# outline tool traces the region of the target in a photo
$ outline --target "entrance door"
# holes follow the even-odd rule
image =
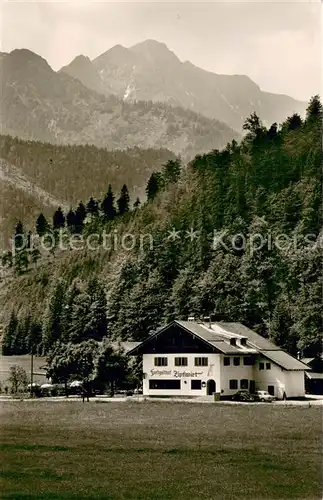
[[[270,385],[269,387],[268,385],[268,393],[273,396],[275,395],[275,390],[274,386]]]
[[[250,380],[249,383],[249,390],[251,394],[255,393],[255,382],[254,380]]]
[[[212,394],[216,392],[216,385],[215,381],[211,379],[212,380],[208,380],[207,385],[207,395],[214,395]]]

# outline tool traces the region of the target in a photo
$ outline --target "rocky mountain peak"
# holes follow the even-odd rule
[[[139,56],[143,57],[150,60],[161,61],[161,60],[166,61],[170,61],[179,63],[180,61],[178,57],[168,48],[166,44],[152,39],[149,39],[134,45],[130,49],[131,51]]]

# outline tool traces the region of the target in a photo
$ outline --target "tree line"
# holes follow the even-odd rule
[[[3,355],[19,355],[32,353],[36,355],[47,356],[46,372],[54,383],[62,383],[66,385],[70,380],[80,380],[85,383],[94,383],[96,387],[105,390],[108,386],[113,393],[117,383],[135,385],[139,383],[138,363],[134,360],[127,358],[121,346],[112,344],[108,326],[106,293],[103,284],[96,279],[92,279],[86,284],[75,282],[69,286],[65,280],[59,280],[55,284],[49,295],[42,318],[36,322],[31,314],[21,318],[13,311],[5,331],[2,346]]]

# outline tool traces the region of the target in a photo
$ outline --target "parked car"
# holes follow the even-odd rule
[[[267,402],[271,402],[277,399],[267,391],[263,390],[257,390],[253,395],[253,396],[256,401]]]
[[[247,390],[239,390],[237,393],[232,396],[232,400],[237,401],[253,402],[255,399],[253,395]]]

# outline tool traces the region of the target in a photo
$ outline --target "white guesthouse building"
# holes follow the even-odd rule
[[[293,357],[271,342],[239,323],[206,323],[193,321],[174,321],[128,351],[128,355],[143,356],[143,396],[201,396],[219,393],[221,398],[229,398],[240,389],[248,389],[252,392],[258,389],[267,391],[279,399],[305,396],[304,379],[304,372],[309,367]]]

